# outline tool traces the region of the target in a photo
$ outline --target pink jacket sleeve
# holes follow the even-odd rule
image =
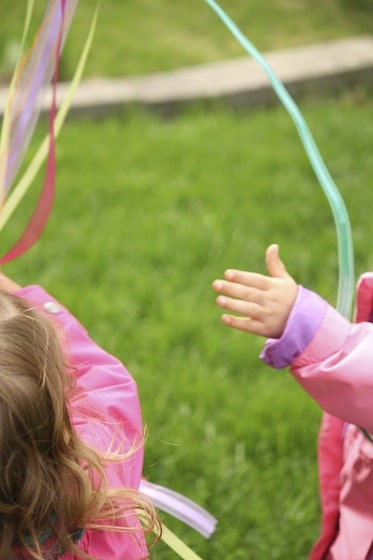
[[[369,323],[352,324],[332,308],[328,307],[327,313],[320,328],[311,342],[304,351],[296,358],[291,367],[291,372],[302,386],[321,406],[327,412],[347,422],[363,427],[371,433],[373,429],[373,325]]]
[[[352,324],[317,295],[304,289],[298,296],[303,302],[299,301],[290,317],[283,340],[269,341],[263,355],[268,363],[268,352],[284,357],[288,343],[302,338],[301,333],[306,332],[308,340],[305,344],[299,343],[293,358],[285,356],[281,366],[287,365],[286,360],[290,362],[290,371],[301,385],[325,411],[347,422],[363,427],[369,432],[373,432],[373,324],[366,322]],[[365,321],[368,317],[368,304],[364,287],[361,283],[358,298],[365,304]],[[313,312],[318,307],[317,317],[313,317]]]
[[[120,431],[125,437],[127,450],[133,446],[137,447],[131,469],[122,483],[138,489],[142,473],[143,451],[142,447],[143,431],[140,407],[136,383],[121,362],[106,352],[91,340],[82,325],[70,314],[68,310],[38,286],[28,286],[18,291],[17,295],[25,299],[45,312],[61,326],[69,362],[75,369],[78,393],[71,406],[73,420],[80,435],[93,446],[103,451],[108,450],[116,432]]]

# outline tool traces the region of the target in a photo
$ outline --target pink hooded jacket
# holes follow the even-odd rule
[[[274,367],[281,368],[290,365],[290,371],[298,382],[324,410],[318,448],[319,472],[322,513],[321,535],[310,554],[310,560],[373,560],[372,546],[373,540],[373,445],[363,433],[359,427],[373,434],[373,327],[371,323],[373,307],[373,273],[368,273],[361,277],[358,284],[356,308],[356,324],[352,324],[316,294],[299,286],[297,299],[281,339],[268,340],[261,356],[265,362]]]
[[[128,450],[134,446],[135,450],[127,460],[108,464],[106,470],[109,486],[114,488],[123,487],[138,489],[142,475],[143,459],[143,432],[140,408],[136,384],[124,366],[116,359],[97,346],[88,336],[85,330],[75,318],[59,303],[38,286],[29,286],[19,290],[16,294],[57,320],[63,330],[67,353],[71,365],[76,368],[77,386],[80,395],[71,405],[71,414],[73,422],[80,436],[93,447],[99,450],[108,451],[112,443],[120,440]],[[141,531],[134,534],[106,531],[84,530],[79,541],[79,547],[85,552],[101,560],[141,560],[149,557],[146,545]],[[140,528],[140,521],[134,516],[130,524]],[[65,554],[62,560],[74,560],[73,556]]]

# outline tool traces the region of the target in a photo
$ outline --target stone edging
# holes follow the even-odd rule
[[[257,106],[274,102],[275,95],[264,72],[257,62],[246,56],[244,57],[191,67],[183,68],[164,73],[154,73],[142,76],[110,79],[90,79],[82,82],[75,94],[70,113],[75,114],[101,115],[134,104],[155,108],[164,113],[169,114],[175,112],[179,106],[198,101],[224,99],[236,106]],[[361,36],[359,37],[264,53],[265,58],[279,78],[294,97],[306,94],[334,93],[359,84],[370,89],[373,84],[373,36]],[[3,113],[6,97],[6,89],[0,87],[0,114]],[[58,97],[60,103],[68,86],[62,82],[59,86]],[[49,107],[48,94],[43,104],[43,112]]]

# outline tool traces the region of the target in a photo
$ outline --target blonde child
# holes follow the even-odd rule
[[[260,358],[274,368],[290,367],[290,372],[324,411],[319,440],[319,472],[322,514],[321,536],[309,555],[312,560],[373,560],[373,443],[369,434],[373,432],[373,327],[371,323],[373,307],[373,273],[362,275],[358,284],[356,304],[356,323],[351,323],[319,296],[297,284],[287,272],[279,256],[278,245],[272,245],[267,250],[266,259],[269,276],[237,270],[226,270],[223,280],[214,280],[213,287],[218,294],[217,304],[229,312],[222,315],[222,322],[227,326],[268,338]]]
[[[140,560],[149,557],[145,539],[146,534],[158,529],[158,521],[154,508],[138,490],[142,473],[143,453],[143,430],[136,384],[123,365],[96,345],[75,318],[59,303],[38,286],[20,287],[4,275],[0,275],[0,559],[71,560],[85,559]]]

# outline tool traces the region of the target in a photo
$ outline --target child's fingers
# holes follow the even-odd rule
[[[222,280],[216,280],[213,284],[214,290],[220,294],[233,298],[242,300],[246,302],[250,302],[255,303],[259,305],[264,305],[266,295],[265,291],[255,288],[249,287],[245,285],[233,282]]]
[[[254,303],[250,302],[240,299],[231,298],[223,295],[219,295],[216,299],[216,302],[221,308],[226,309],[232,312],[240,314],[247,317],[254,318],[259,318],[261,314],[261,307]]]
[[[260,290],[267,290],[270,285],[270,278],[264,275],[257,273],[244,271],[233,269],[229,269],[224,272],[224,277],[227,281],[232,282]]]
[[[263,326],[260,322],[248,317],[240,317],[228,314],[224,314],[221,319],[224,324],[229,327],[246,332],[259,335],[263,335]]]

